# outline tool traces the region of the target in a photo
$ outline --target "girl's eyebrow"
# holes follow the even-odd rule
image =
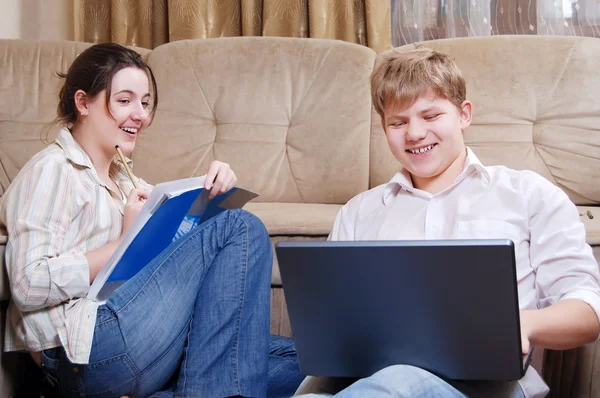
[[[131,95],[135,95],[136,94],[132,91],[127,89],[123,90],[122,90],[116,93],[115,94],[115,95],[123,93],[127,93]],[[150,96],[150,93],[147,93],[142,96],[145,97]]]

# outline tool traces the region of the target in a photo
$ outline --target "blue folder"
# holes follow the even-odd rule
[[[186,234],[189,230],[228,209],[241,207],[249,200],[257,196],[253,193],[239,188],[234,188],[208,201],[208,192],[202,188],[197,188],[166,199],[157,207],[129,245],[96,295],[92,299],[102,302],[106,301],[117,288],[134,276],[172,243]],[[229,199],[234,199],[225,203]]]

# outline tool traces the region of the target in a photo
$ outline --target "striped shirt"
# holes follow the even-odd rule
[[[121,193],[112,191],[99,177],[89,157],[73,138],[68,129],[64,128],[59,132],[55,142],[34,156],[22,169],[0,200],[0,230],[5,229],[8,234],[5,259],[12,294],[6,319],[5,351],[27,350],[35,352],[63,345],[69,359],[74,363],[85,364],[89,361],[98,304],[85,297],[90,287],[89,265],[84,254],[118,238],[121,234],[124,205]],[[108,174],[126,195],[133,188],[123,165],[115,155]],[[140,186],[151,186],[140,180]]]

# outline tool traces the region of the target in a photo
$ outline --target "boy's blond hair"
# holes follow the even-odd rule
[[[383,53],[377,58],[371,78],[371,89],[372,99],[375,109],[383,120],[385,107],[390,104],[401,109],[411,106],[420,96],[429,89],[433,89],[437,95],[452,102],[459,110],[466,98],[466,83],[459,68],[451,57],[446,54],[427,48],[420,48],[409,52],[401,52],[397,50],[391,50]]]

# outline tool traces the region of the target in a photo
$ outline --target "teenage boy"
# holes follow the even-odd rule
[[[585,229],[579,219],[577,209],[562,190],[534,172],[513,170],[502,166],[484,166],[464,143],[463,134],[472,121],[472,103],[466,99],[466,85],[459,69],[449,56],[429,49],[420,49],[407,53],[388,51],[378,57],[371,79],[372,101],[381,118],[390,149],[403,168],[387,183],[356,196],[340,210],[329,238],[333,240],[465,239],[484,238],[510,238],[515,246],[523,353],[527,353],[531,343],[540,348],[564,350],[595,341],[600,333],[600,275],[591,248],[585,243]],[[531,366],[519,382],[459,382],[440,378],[422,369],[405,365],[394,365],[351,384],[345,380],[317,378],[306,380],[303,390],[336,393],[341,397],[544,397],[549,389]],[[494,283],[490,279],[480,283]]]

